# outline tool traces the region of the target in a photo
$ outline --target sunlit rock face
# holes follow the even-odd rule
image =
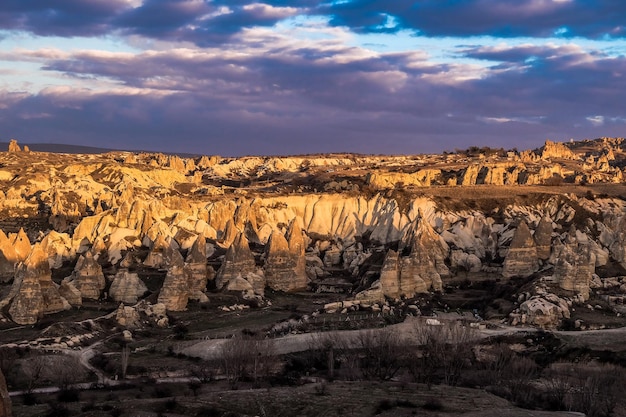
[[[20,261],[14,246],[4,232],[0,229],[0,282],[8,282],[13,278],[15,271],[15,266]]]
[[[502,275],[507,278],[518,276],[525,277],[529,276],[536,272],[538,268],[538,256],[535,242],[526,222],[521,221],[516,230],[503,265],[503,270]]]

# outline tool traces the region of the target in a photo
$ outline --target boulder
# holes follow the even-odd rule
[[[503,265],[502,275],[506,278],[510,278],[516,276],[523,277],[527,277],[538,271],[538,257],[535,242],[525,221],[521,221],[516,229]]]
[[[137,328],[141,326],[141,323],[139,313],[136,308],[129,306],[125,306],[124,304],[120,304],[115,314],[115,318],[118,324],[123,327],[130,328]]]
[[[522,316],[521,324],[529,324],[549,329],[558,327],[562,319],[570,317],[570,312],[566,301],[553,294],[548,294],[541,296],[534,296],[521,304],[519,310]]]
[[[149,290],[136,273],[131,273],[126,269],[120,269],[114,277],[109,290],[109,296],[115,301],[127,304],[133,304],[137,303],[138,299],[144,295]]]

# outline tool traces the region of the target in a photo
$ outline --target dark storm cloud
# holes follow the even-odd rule
[[[406,1],[400,0],[353,0],[323,7],[326,13],[332,16],[331,23],[337,25],[344,25],[360,32],[376,32],[393,30],[383,25],[388,15],[394,17],[398,24],[394,29],[412,29],[428,36],[458,36],[489,35],[499,37],[527,36],[538,37],[553,36],[556,32],[561,36],[581,36],[594,38],[626,36],[626,28],[624,20],[626,13],[626,2],[619,0],[435,0]]]

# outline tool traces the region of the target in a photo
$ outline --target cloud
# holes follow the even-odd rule
[[[626,27],[622,18],[626,13],[626,3],[613,0],[578,0],[574,1],[554,0],[424,0],[417,2],[409,2],[398,0],[353,0],[333,4],[323,7],[324,12],[332,16],[331,23],[337,25],[345,25],[358,32],[375,32],[406,29],[412,29],[428,36],[469,36],[488,35],[500,37],[514,37],[518,36],[547,37],[558,35],[567,37],[578,36],[597,38],[607,36],[618,38],[626,36]],[[386,16],[392,16],[399,24],[392,28],[382,28]]]
[[[535,148],[544,138],[623,136],[626,80],[626,57],[613,57],[575,45],[465,46],[458,50],[465,56],[485,61],[487,65],[433,62],[427,53],[418,51],[382,53],[344,44],[341,32],[325,39],[305,39],[259,27],[233,34],[227,43],[219,46],[145,50],[139,53],[98,51],[16,50],[4,53],[0,58],[39,63],[42,69],[65,79],[65,86],[50,87],[33,94],[0,93],[0,120],[3,130],[24,141],[48,140],[124,148],[170,150],[175,137],[177,151],[228,154],[291,154],[312,152],[349,151],[367,153],[408,153],[433,152],[476,144],[501,147]],[[88,80],[79,84],[91,88],[78,88],[73,80]]]

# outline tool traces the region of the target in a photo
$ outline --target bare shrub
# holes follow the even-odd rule
[[[46,370],[46,378],[53,382],[55,384],[62,390],[68,390],[72,385],[85,379],[87,373],[76,356],[66,356],[53,357],[52,360],[48,362],[48,366]]]
[[[23,371],[27,386],[27,392],[31,392],[34,387],[42,382],[46,368],[46,356],[36,356],[22,363],[22,371]]]
[[[404,354],[405,350],[400,337],[397,331],[391,328],[386,328],[375,330],[364,330],[359,333],[357,343],[357,347],[362,355],[360,362],[360,368],[363,378],[368,379],[372,379],[389,380],[396,374],[403,364],[402,357]]]
[[[624,368],[610,364],[604,364],[600,365],[592,362],[585,363],[573,364],[563,376],[567,378],[569,382],[570,388],[565,400],[565,404],[568,409],[583,412],[589,417],[598,417],[611,416],[617,404],[621,402],[624,395],[624,391],[623,382],[626,375]]]
[[[231,338],[223,344],[220,349],[222,364],[222,369],[227,379],[235,387],[239,381],[246,379],[250,379],[256,382],[259,377],[269,376],[274,354],[273,340],[267,339],[258,339],[240,336]]]
[[[409,363],[409,369],[416,380],[431,385],[435,380],[436,376],[440,373],[443,382],[448,385],[457,385],[461,372],[470,362],[472,355],[472,347],[476,339],[475,330],[458,322],[454,322],[437,325],[429,325],[426,320],[416,320],[414,328],[415,340],[419,347],[413,351],[412,357]]]

